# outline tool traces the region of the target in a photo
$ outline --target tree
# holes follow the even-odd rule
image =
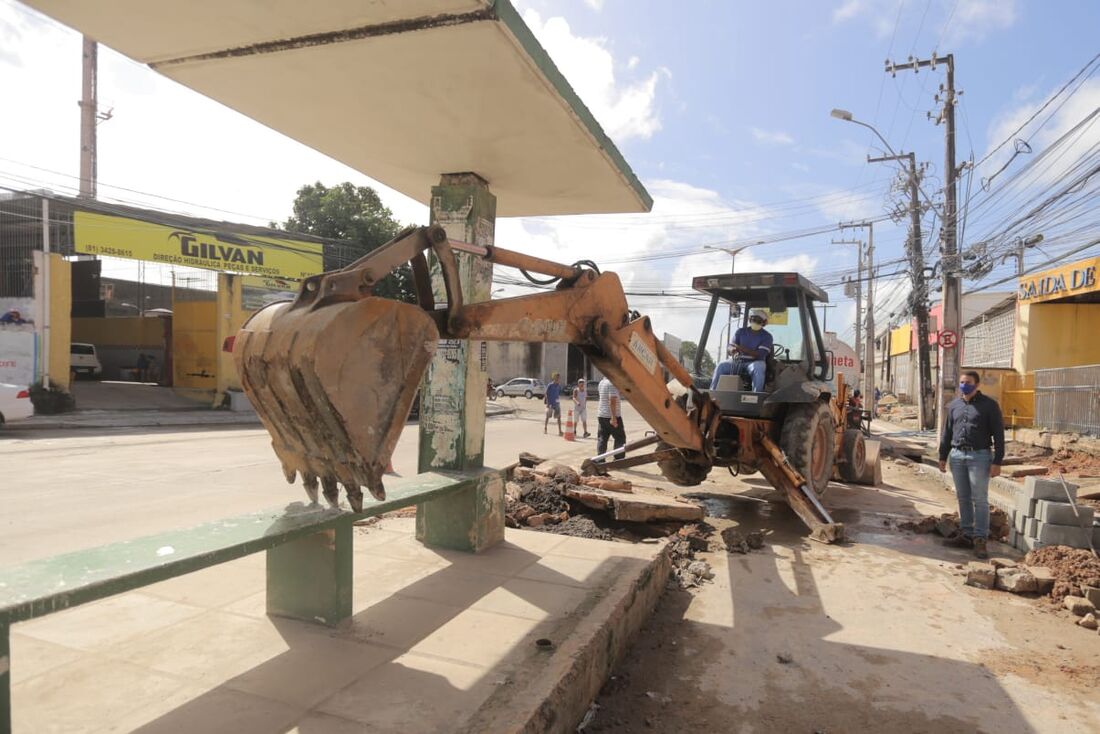
[[[318,237],[343,241],[345,246],[325,247],[324,266],[326,271],[343,267],[392,239],[402,228],[374,189],[345,182],[329,188],[319,182],[300,187],[293,204],[293,215],[281,226],[285,231],[309,234]],[[378,283],[373,290],[376,295],[410,302],[415,301],[411,270],[406,264]]]
[[[681,357],[689,363],[693,364],[699,346],[695,342],[689,341],[683,341],[681,347]],[[700,368],[702,375],[712,375],[716,366],[714,359],[709,352],[704,351],[702,357]]]

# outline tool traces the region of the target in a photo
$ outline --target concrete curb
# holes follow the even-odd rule
[[[194,416],[178,411],[169,411],[155,417],[137,417],[127,420],[125,416],[112,415],[105,420],[99,420],[89,417],[80,417],[78,412],[67,417],[49,417],[43,420],[33,420],[7,424],[0,434],[30,431],[57,430],[99,430],[123,428],[176,427],[262,426],[256,414],[247,414],[235,415],[226,411],[204,411],[202,416]]]
[[[671,558],[667,542],[640,572],[626,574],[591,595],[592,612],[579,615],[580,624],[570,618],[560,621],[561,631],[546,628],[548,638],[567,640],[554,654],[554,659],[545,669],[535,665],[536,678],[518,671],[511,685],[501,687],[460,730],[464,734],[487,732],[507,732],[533,734],[544,732],[572,732],[587,711],[617,663],[628,650],[663,594],[671,572]]]

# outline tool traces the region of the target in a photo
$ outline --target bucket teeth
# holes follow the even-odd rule
[[[349,486],[346,486],[346,494],[349,504],[354,512],[359,513],[363,511],[363,494],[360,488],[356,485]]]
[[[272,438],[272,446],[281,461],[284,475],[291,484],[299,474],[311,501],[317,501],[318,478],[326,501],[335,508],[339,504],[338,484],[342,484],[355,511],[362,511],[362,487],[366,487],[376,501],[386,498],[382,477],[400,435],[420,382],[438,342],[439,332],[432,318],[417,306],[370,296],[362,300],[292,308],[288,303],[274,304],[258,311],[242,328],[235,342],[234,357],[244,390]]]

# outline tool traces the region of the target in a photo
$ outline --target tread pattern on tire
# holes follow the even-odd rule
[[[857,482],[865,471],[866,461],[866,450],[865,445],[862,452],[856,450],[857,446],[864,443],[862,431],[855,429],[846,429],[843,438],[843,453],[846,461],[839,466],[841,477],[847,482]],[[863,459],[858,461],[860,452]]]
[[[835,462],[835,432],[827,403],[818,402],[793,405],[789,408],[781,429],[780,444],[792,465],[806,480],[808,484],[819,497],[824,493],[832,476],[832,468]],[[812,438],[819,421],[827,421],[826,440],[827,471],[823,471],[821,477],[812,477],[808,471],[812,457]]]

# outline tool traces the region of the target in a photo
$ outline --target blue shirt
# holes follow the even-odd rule
[[[764,360],[772,350],[773,344],[772,335],[765,329],[754,331],[748,327],[742,327],[735,332],[733,342],[743,347],[756,350],[758,360]],[[736,352],[732,355],[732,359],[750,359],[746,355]]]
[[[552,381],[547,387],[546,392],[546,403],[550,406],[557,406],[559,403],[559,399],[561,391],[561,385]]]

